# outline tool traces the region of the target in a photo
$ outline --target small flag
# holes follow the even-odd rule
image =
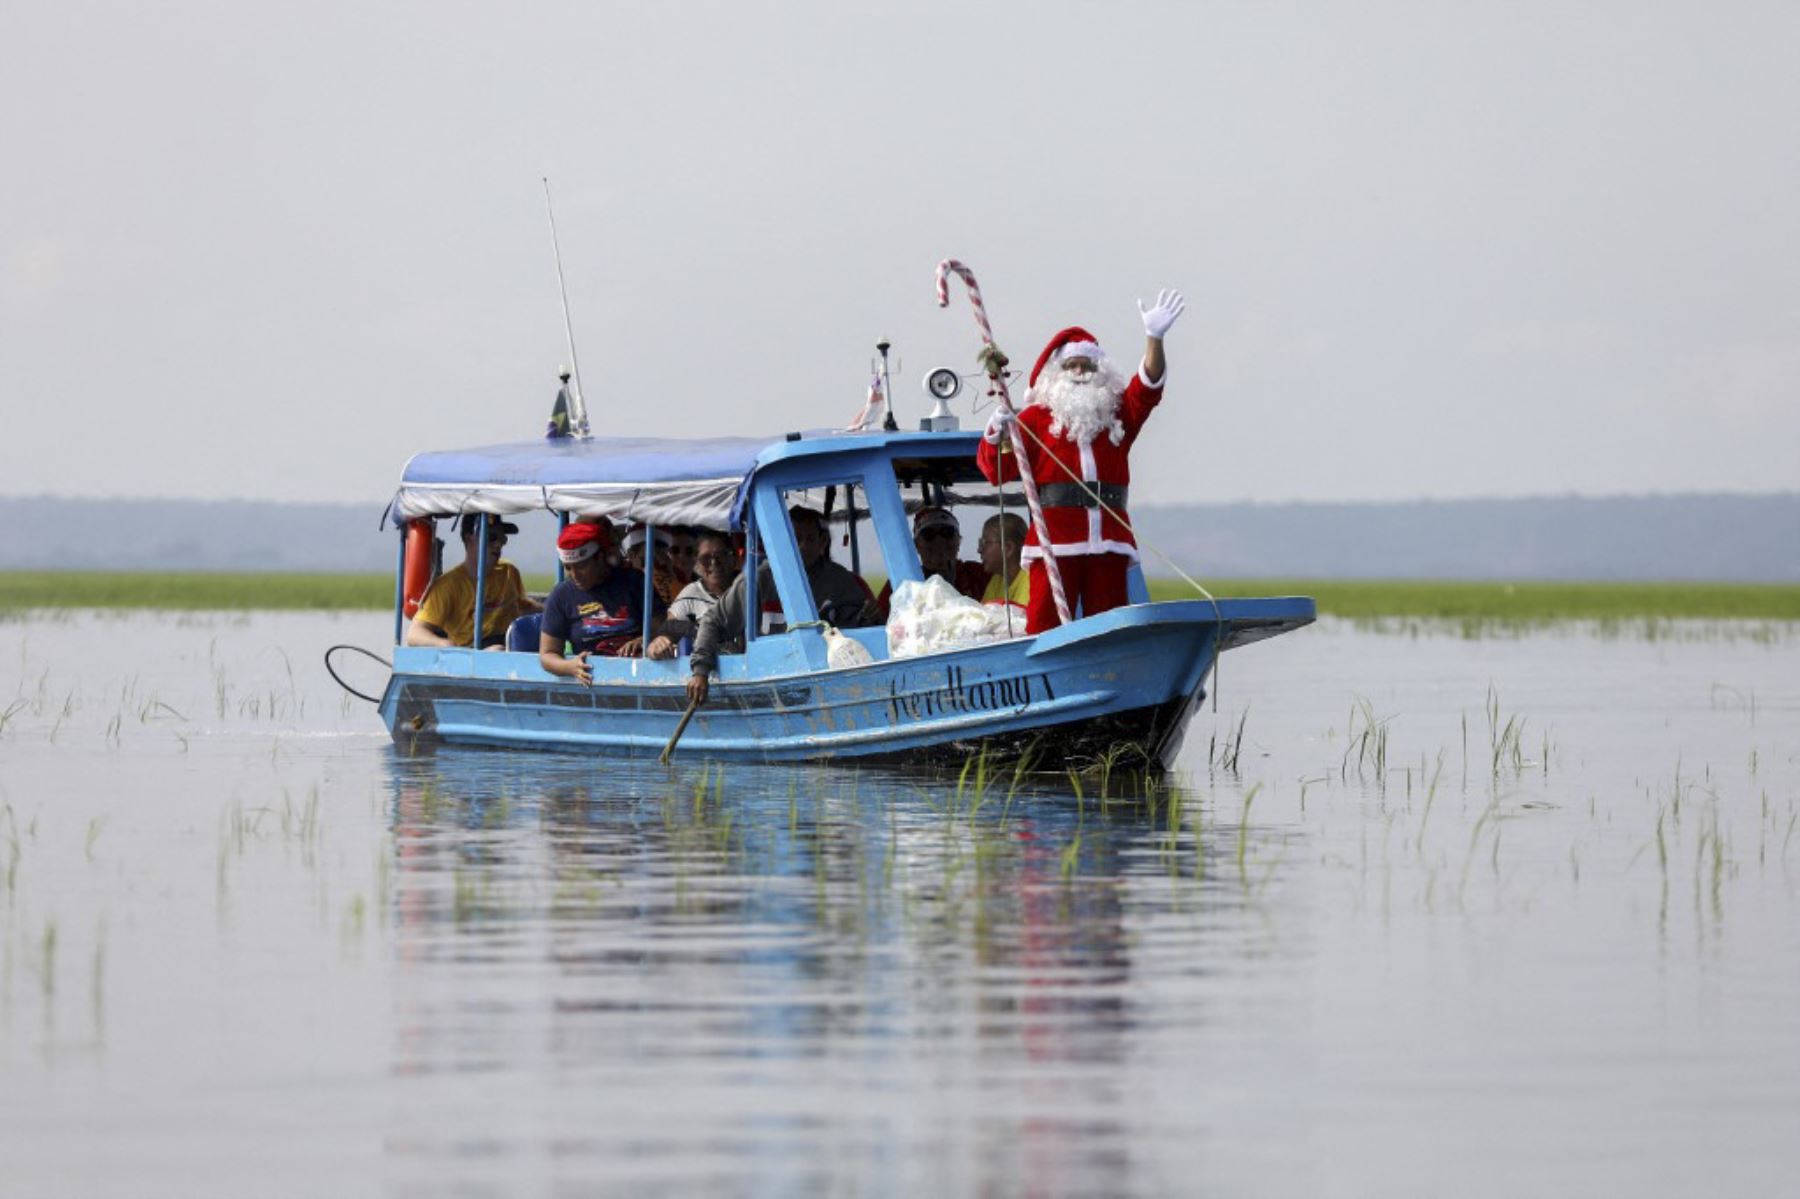
[[[548,440],[564,439],[571,436],[569,408],[570,400],[567,384],[559,388],[547,426],[545,435]]]
[[[880,421],[875,417],[878,410],[885,409],[886,401],[879,372],[874,372],[871,378],[865,403],[858,415],[848,427],[846,431],[857,432],[880,427]]]

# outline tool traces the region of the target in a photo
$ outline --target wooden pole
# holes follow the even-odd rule
[[[691,701],[660,756],[659,760],[660,764],[667,766],[678,743],[690,721],[698,709],[699,705],[698,701]]]

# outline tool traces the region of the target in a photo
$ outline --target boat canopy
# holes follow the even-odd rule
[[[725,527],[741,484],[755,465],[758,455],[781,437],[686,439],[611,437],[533,441],[418,454],[408,462],[388,513],[395,521],[482,512],[504,515],[540,510],[659,523]]]
[[[706,439],[607,437],[532,441],[418,454],[408,462],[386,516],[396,521],[479,512],[507,515],[543,510],[575,515],[721,528],[736,527],[747,480],[759,469],[798,458],[847,460],[873,453],[891,461],[896,479],[904,485],[927,480],[942,488],[981,481],[973,459],[978,434],[881,432],[853,434],[816,430],[779,437],[725,437]],[[969,502],[947,489],[939,502]]]

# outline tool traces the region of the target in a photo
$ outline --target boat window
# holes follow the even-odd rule
[[[894,466],[910,525],[916,526],[920,509],[945,507],[955,518],[961,534],[956,556],[957,561],[976,562],[980,558],[979,541],[985,521],[1002,512],[1025,514],[1025,497],[1016,482],[998,490],[981,475],[973,455],[894,460]],[[948,535],[940,531],[934,535],[940,538]],[[912,551],[917,555],[916,540]]]
[[[802,489],[784,490],[783,507],[801,506],[825,515],[828,532],[828,552],[831,559],[855,573],[868,585],[872,594],[879,593],[888,576],[879,541],[869,517],[866,491],[856,481],[839,483]]]
[[[1024,514],[1026,502],[1016,483],[1008,486],[1002,496],[981,474],[973,453],[906,456],[891,460],[907,517],[907,540],[887,547],[889,553],[908,557],[902,574],[924,571],[913,530],[917,513],[923,508],[946,507],[955,518],[956,545],[944,544],[949,535],[941,525],[929,534],[933,551],[951,551],[958,578],[980,575],[980,540],[983,523],[1001,511]],[[896,571],[899,559],[887,560],[870,516],[867,492],[853,480],[782,490],[783,507],[801,506],[827,515],[832,560],[857,572],[878,600],[869,613],[871,619],[884,620],[883,590]],[[853,522],[857,532],[853,541],[850,532]]]

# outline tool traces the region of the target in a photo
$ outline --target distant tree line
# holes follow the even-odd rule
[[[1372,578],[1800,581],[1800,493],[1344,503],[1220,504],[1133,507],[1142,538],[1200,577]],[[384,505],[72,499],[0,498],[0,569],[387,571],[394,565],[395,534],[376,531]],[[551,517],[526,523],[508,554],[530,573],[551,571]],[[1153,577],[1172,573],[1148,550],[1145,565]]]

